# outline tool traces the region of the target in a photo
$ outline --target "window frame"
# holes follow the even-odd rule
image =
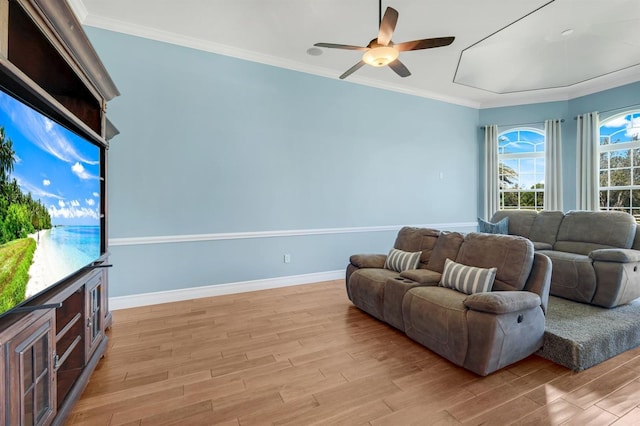
[[[603,135],[602,129],[609,126],[607,124],[613,121],[630,116],[632,123],[634,119],[640,120],[640,110],[636,109],[613,115],[602,121],[599,126],[598,161],[598,179],[599,209],[602,211],[623,211],[633,215],[637,222],[640,218],[640,137],[634,140],[604,144],[602,143],[605,138],[610,138],[611,134]],[[607,157],[607,168],[602,168],[603,159],[601,154],[627,150],[629,154],[628,166],[620,167],[611,167],[611,153]],[[610,204],[612,191],[629,191],[629,206],[613,207]],[[629,184],[616,186],[611,184],[611,171],[621,171],[629,169]],[[608,185],[602,186],[602,173],[607,171],[607,181]],[[639,173],[637,183],[633,175],[636,169]],[[634,203],[634,191],[637,191],[637,203]],[[603,192],[606,191],[606,202],[603,204]]]
[[[498,159],[498,180],[499,186],[498,190],[499,206],[499,210],[534,210],[538,211],[544,209],[544,182],[546,162],[545,160],[546,138],[544,130],[533,127],[513,127],[498,133],[497,143]],[[536,162],[542,161],[542,186],[539,188],[503,188],[501,184],[501,166],[505,160],[528,160],[530,159],[534,161],[533,172],[533,176],[538,176]],[[542,151],[511,153],[502,153],[500,145],[501,137],[514,132],[529,132],[537,134],[541,136],[544,149]],[[522,206],[522,194],[534,192],[534,206]],[[512,193],[517,194],[517,206],[505,206],[505,194]],[[525,142],[531,144],[531,141],[522,140],[518,133],[518,140],[509,142]],[[542,199],[542,204],[538,204],[538,199]]]

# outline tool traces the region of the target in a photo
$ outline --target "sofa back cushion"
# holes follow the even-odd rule
[[[481,268],[497,268],[495,280],[492,291],[501,290],[522,290],[525,286],[533,265],[534,251],[533,243],[526,238],[519,236],[476,233],[470,233],[466,235],[455,262]]]
[[[441,273],[443,272],[446,259],[454,260],[458,255],[461,246],[464,240],[464,236],[460,233],[456,232],[442,231],[434,247],[430,258],[426,266],[427,269]]]
[[[491,223],[496,223],[508,216],[509,222],[508,226],[509,234],[522,236],[526,238],[530,238],[530,234],[538,214],[535,210],[503,210],[495,212],[491,219]]]
[[[634,241],[636,230],[636,223],[634,217],[627,213],[616,211],[571,211],[566,213],[559,227],[554,250],[587,255],[595,249],[610,248],[631,248]]]
[[[565,214],[561,211],[540,211],[537,215],[528,238],[534,242],[541,242],[553,245],[556,241],[558,230]]]
[[[440,231],[435,229],[412,227],[403,227],[398,233],[394,244],[394,248],[407,252],[416,252],[421,251],[422,253],[420,260],[419,268],[425,268],[432,254],[433,249],[438,239]]]
[[[631,249],[640,250],[640,227],[638,226],[637,225],[634,241]]]

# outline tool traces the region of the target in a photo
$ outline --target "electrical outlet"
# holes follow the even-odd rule
[[[291,263],[291,255],[289,254],[284,254],[284,255],[283,259],[284,263]]]

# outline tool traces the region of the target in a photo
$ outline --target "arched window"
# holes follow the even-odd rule
[[[544,206],[544,193],[545,159],[544,155],[545,143],[544,131],[533,128],[516,128],[500,133],[498,137],[498,161],[500,209],[525,209],[542,210]]]
[[[600,210],[618,210],[625,211],[633,215],[636,219],[640,218],[640,111],[634,111],[618,115],[603,121],[600,127],[600,144],[599,149],[600,163],[599,167],[600,173],[599,185],[600,189]]]

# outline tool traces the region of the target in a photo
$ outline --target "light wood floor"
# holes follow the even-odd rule
[[[526,424],[624,425],[640,424],[640,349],[632,350],[578,374],[535,356],[483,378],[455,366],[351,305],[346,296],[343,280],[313,284],[115,311],[113,328],[109,333],[109,348],[67,423],[73,425],[179,425],[317,424],[345,425]]]

